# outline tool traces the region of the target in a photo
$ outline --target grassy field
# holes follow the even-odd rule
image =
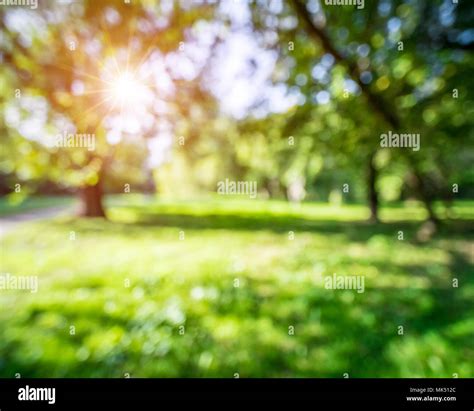
[[[38,275],[39,287],[37,294],[24,290],[0,290],[0,377],[13,377],[17,372],[26,377],[149,377],[230,377],[318,377],[396,377],[474,377],[474,291],[472,203],[455,203],[456,220],[446,221],[432,238],[421,239],[419,232],[424,214],[419,206],[386,208],[382,212],[384,224],[366,224],[367,208],[358,205],[336,207],[325,204],[294,206],[281,202],[222,200],[183,202],[146,200],[140,197],[111,198],[108,208],[109,220],[64,218],[21,225],[2,239],[0,272],[19,276]],[[365,292],[325,289],[324,278],[335,273],[342,276],[359,275],[365,277]],[[453,287],[453,278],[458,279],[458,287]],[[405,240],[397,239],[401,230]]]

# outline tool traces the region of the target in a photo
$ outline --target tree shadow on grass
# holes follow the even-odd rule
[[[374,327],[364,326],[363,322],[357,324],[342,315],[332,317],[332,337],[328,340],[340,338],[344,334],[354,345],[353,353],[366,351],[371,358],[369,362],[361,355],[348,355],[348,366],[353,370],[366,370],[368,375],[380,374],[381,370],[393,370],[393,365],[381,354],[390,343],[400,338],[396,331],[398,325],[404,325],[406,334],[417,339],[428,335],[435,336],[460,352],[471,351],[471,358],[465,358],[466,362],[472,361],[474,353],[471,347],[474,334],[472,323],[467,324],[474,316],[474,307],[470,298],[470,293],[463,293],[462,288],[472,290],[474,286],[474,273],[472,265],[463,254],[453,251],[450,268],[453,276],[459,280],[459,287],[453,287],[450,279],[441,285],[424,288],[404,288],[388,287],[368,290],[372,295],[360,302],[360,309],[375,316]],[[424,348],[420,346],[420,350],[425,348],[427,357],[435,355],[431,347]],[[464,326],[462,332],[454,333],[453,329],[458,325]],[[330,302],[334,306],[338,303]],[[444,377],[451,377],[449,373]]]
[[[163,227],[181,230],[226,230],[238,232],[265,231],[281,234],[290,232],[343,235],[348,241],[365,242],[376,236],[396,239],[401,230],[406,240],[412,242],[417,242],[416,234],[422,222],[418,221],[402,221],[373,224],[363,220],[346,221],[330,220],[315,220],[301,217],[272,215],[210,214],[198,215],[173,213],[169,214],[143,212],[137,212],[132,222],[110,221],[79,219],[67,220],[66,223],[74,226],[74,230],[80,232],[104,232],[122,234],[132,237],[141,235],[145,232],[151,232]],[[435,234],[433,238],[465,239],[470,237],[474,238],[473,221],[453,221],[444,221],[440,230]]]

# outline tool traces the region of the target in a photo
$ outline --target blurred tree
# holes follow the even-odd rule
[[[125,191],[133,184],[144,183],[148,176],[149,145],[154,143],[155,150],[165,150],[174,143],[174,127],[189,120],[189,111],[202,100],[211,99],[201,88],[198,80],[202,67],[194,66],[192,74],[179,72],[180,58],[190,60],[184,51],[187,41],[192,41],[189,31],[195,22],[206,17],[210,10],[204,6],[195,7],[166,1],[157,6],[152,2],[85,1],[81,3],[68,4],[51,2],[47,6],[34,11],[18,8],[1,10],[0,21],[3,37],[1,49],[4,66],[2,70],[2,107],[6,121],[2,128],[2,147],[1,168],[4,173],[14,173],[21,182],[31,184],[48,179],[62,185],[79,187],[82,201],[82,216],[104,216],[102,200],[104,182],[126,186]],[[71,132],[74,136],[89,135],[94,137],[94,148],[81,146],[77,140],[73,147],[58,147],[53,140],[59,135],[68,136]]]
[[[365,2],[365,7],[327,6],[321,1],[292,1],[214,2],[182,1],[159,2],[144,1],[139,4],[103,2],[99,5],[92,2],[67,6],[55,4],[46,11],[29,15],[31,30],[15,27],[15,11],[2,12],[1,21],[3,33],[2,106],[7,122],[2,126],[5,153],[0,163],[2,174],[30,182],[47,178],[65,185],[82,187],[86,215],[101,214],[101,183],[120,188],[121,182],[143,182],[151,141],[159,153],[170,148],[177,163],[159,168],[159,187],[174,185],[169,178],[187,179],[195,189],[215,187],[215,181],[223,175],[254,179],[272,196],[286,195],[298,186],[322,199],[321,191],[336,191],[345,183],[351,190],[343,195],[346,200],[359,200],[363,190],[371,212],[371,220],[377,220],[381,194],[392,200],[416,195],[424,202],[430,218],[436,220],[432,201],[466,195],[474,178],[469,166],[474,157],[464,146],[472,144],[472,53],[473,36],[470,27],[473,10],[466,2],[389,0]],[[248,78],[256,72],[260,49],[273,53],[277,60],[269,82],[276,86],[282,85],[289,95],[298,96],[298,103],[286,111],[270,110],[274,97],[263,96],[240,120],[224,114],[210,94],[212,88],[201,81],[211,59],[205,47],[198,43],[186,54],[194,33],[212,28],[216,41],[241,31],[255,39],[255,56],[249,60]],[[114,72],[115,63],[121,70],[143,68],[143,77],[153,79],[151,86],[121,103],[144,108],[136,128],[124,112],[105,101],[111,84],[104,72]],[[97,150],[79,149],[69,150],[47,147],[27,129],[43,124],[54,135],[60,122],[74,126],[80,132],[96,134]],[[387,131],[421,133],[421,150],[381,148],[379,136]],[[32,112],[43,115],[43,120],[26,127]],[[248,12],[250,20],[239,25],[232,19]],[[191,56],[204,55],[198,65]],[[184,144],[173,144],[182,136]],[[15,99],[16,88],[23,98]],[[381,190],[382,183],[394,186]],[[462,188],[455,192],[453,183]],[[129,127],[118,127],[124,121]]]
[[[289,113],[285,135],[311,135],[318,140],[306,154],[308,157],[319,154],[324,145],[327,162],[337,161],[348,170],[365,167],[367,192],[372,219],[377,220],[378,198],[377,189],[378,163],[388,165],[387,161],[377,161],[380,151],[390,151],[383,158],[407,164],[406,183],[411,182],[413,190],[424,202],[430,219],[436,220],[431,201],[448,196],[451,188],[447,183],[456,175],[465,174],[472,159],[472,150],[465,152],[466,137],[472,145],[472,105],[470,93],[472,78],[469,74],[473,62],[472,55],[467,53],[474,41],[469,22],[474,10],[466,2],[456,5],[449,1],[423,1],[386,0],[366,2],[363,10],[342,6],[327,6],[322,2],[294,0],[290,2],[256,2],[252,8],[254,30],[268,41],[266,45],[279,53],[277,71],[288,73],[285,81],[291,89],[297,89],[305,97],[297,112]],[[406,149],[381,149],[379,136],[389,130],[401,132],[421,133],[421,150],[416,152]],[[325,126],[330,127],[330,136],[325,139]],[[403,168],[397,167],[397,172],[403,172]]]

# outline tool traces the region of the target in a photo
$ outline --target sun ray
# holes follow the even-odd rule
[[[96,94],[105,93],[109,91],[110,91],[110,86],[109,88],[97,89],[93,89],[82,92],[80,95],[89,95]]]
[[[56,67],[63,70],[68,70],[73,73],[77,75],[86,77],[92,79],[96,81],[103,82],[107,83],[107,81],[96,76],[90,74],[81,70],[79,70],[73,67],[62,64],[58,64]]]
[[[132,43],[132,39],[135,34],[136,29],[137,25],[137,8],[133,8],[133,15],[131,19],[130,20],[129,32],[127,44],[127,49],[126,70],[127,72],[129,71],[130,63],[130,56]]]
[[[83,113],[84,115],[84,116],[90,112],[94,109],[95,109],[106,103],[108,101],[112,99],[112,97],[110,96],[101,100],[96,104],[88,109]]]

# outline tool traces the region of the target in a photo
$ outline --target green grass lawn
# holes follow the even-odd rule
[[[242,377],[342,377],[344,373],[356,377],[474,377],[474,291],[472,202],[455,204],[456,220],[444,221],[438,233],[425,243],[415,240],[424,215],[420,207],[383,209],[384,224],[367,225],[367,208],[358,205],[336,207],[325,204],[294,206],[281,202],[222,200],[191,202],[158,201],[129,196],[109,199],[108,220],[64,218],[21,225],[2,239],[0,272],[18,275],[38,275],[40,287],[37,293],[21,290],[0,290],[0,377],[13,377],[17,372],[26,377],[123,377],[127,372],[133,377],[233,377],[236,372]],[[322,278],[333,275],[365,275],[365,292],[325,289]],[[404,241],[397,240],[399,230],[404,232]],[[404,326],[404,334],[399,336],[398,327]],[[459,287],[453,287],[453,278],[458,279]],[[70,240],[70,231],[75,231],[75,240]]]

